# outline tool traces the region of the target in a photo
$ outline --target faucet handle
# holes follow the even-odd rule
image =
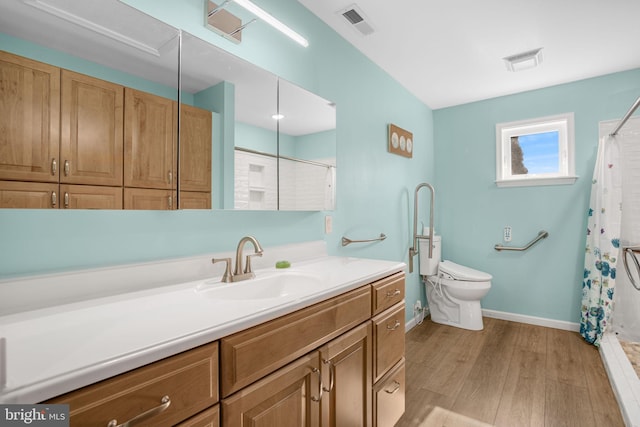
[[[225,262],[226,264],[225,271],[221,280],[223,282],[228,283],[233,281],[233,275],[231,271],[231,258],[214,258],[213,257],[212,262],[214,264],[218,262]]]
[[[261,252],[255,252],[257,253],[250,254],[246,256],[246,261],[245,266],[244,273],[252,273],[251,262],[251,257],[257,256],[262,257],[263,253]]]

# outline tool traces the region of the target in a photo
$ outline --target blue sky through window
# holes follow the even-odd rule
[[[525,135],[518,136],[518,141],[523,153],[525,167],[528,169],[528,174],[559,173],[559,132],[554,131],[548,132]]]

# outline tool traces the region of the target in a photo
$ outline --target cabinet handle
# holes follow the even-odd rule
[[[172,196],[168,196],[168,206],[169,210],[172,210],[173,208],[173,203]]]
[[[173,182],[173,175],[172,171],[168,171],[168,176],[169,184],[172,184]]]
[[[51,201],[52,207],[54,207],[55,208],[57,204],[57,194],[54,190],[51,194]]]
[[[324,360],[323,358],[323,363],[327,365],[329,365],[329,388],[323,387],[324,392],[329,392],[333,391],[335,379],[335,365],[330,361],[332,360]]]
[[[401,384],[397,381],[394,380],[393,382],[394,384],[394,388],[391,390],[386,390],[385,388],[385,392],[389,394],[393,394],[397,392],[400,388]]]
[[[397,329],[400,325],[401,324],[399,320],[396,319],[392,327],[388,323],[386,326],[387,329],[393,331]]]
[[[387,297],[389,298],[400,295],[401,293],[402,292],[398,289],[393,290],[395,291],[387,291],[386,296]]]
[[[64,194],[64,209],[69,208],[69,194],[70,193],[66,192]]]
[[[70,172],[70,164],[68,160],[65,160],[64,165],[64,172],[65,176],[69,176]]]
[[[54,177],[57,173],[57,160],[54,158],[53,157],[51,164],[51,173]]]
[[[116,419],[112,419],[107,425],[107,427],[131,427],[143,422],[152,417],[161,413],[167,409],[171,403],[169,396],[164,396],[161,400],[161,404],[158,406],[148,410],[119,425]]]
[[[312,396],[311,395],[311,400],[315,402],[319,402],[322,400],[324,387],[323,387],[322,383],[321,372],[320,370],[316,368],[312,368],[312,372],[317,374],[318,375],[319,387],[319,393],[318,397]]]

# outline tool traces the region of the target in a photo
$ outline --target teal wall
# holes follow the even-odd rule
[[[168,212],[122,211],[0,210],[0,277],[15,276],[233,250],[241,236],[254,234],[265,247],[283,244],[325,239],[331,254],[406,261],[411,232],[412,192],[418,182],[434,180],[433,114],[431,110],[312,14],[295,0],[255,0],[258,4],[306,36],[311,45],[304,49],[262,22],[253,23],[244,31],[242,44],[235,45],[203,27],[203,0],[126,0],[125,2],[174,26],[190,32],[337,104],[337,208],[331,212],[172,211]],[[414,132],[415,151],[413,160],[387,153],[386,133],[389,122]],[[382,243],[341,247],[340,238],[344,235],[354,238],[370,238],[383,232],[389,237]],[[407,301],[413,301],[423,294],[416,272],[407,278]],[[324,217],[333,215],[333,233],[324,235]],[[224,152],[224,164],[231,164],[228,155]]]
[[[492,289],[482,302],[483,308],[572,322],[579,322],[587,208],[598,139],[598,122],[622,117],[640,94],[640,69],[529,92],[434,111],[435,135],[436,176],[438,231],[443,237],[443,258],[493,274]],[[575,147],[576,173],[579,177],[575,184],[555,186],[499,188],[495,186],[495,124],[558,114],[575,112]],[[512,226],[513,239],[511,245],[523,245],[535,237],[540,230],[549,231],[549,237],[525,252],[496,252],[493,245],[502,242],[502,231],[505,225]]]
[[[411,243],[414,188],[421,182],[432,182],[436,188],[436,230],[443,236],[443,257],[494,274],[493,288],[483,302],[485,308],[575,322],[578,318],[588,184],[595,159],[598,121],[621,117],[640,92],[640,70],[434,111],[420,101],[294,0],[254,0],[309,39],[310,46],[304,49],[259,21],[245,29],[242,43],[237,46],[203,27],[202,0],[123,0],[125,2],[176,27],[181,28],[337,104],[337,205],[333,212],[176,211],[66,211],[0,210],[0,278],[233,250],[240,237],[252,233],[266,246],[325,239],[330,254],[408,261],[407,251]],[[576,123],[576,167],[579,180],[571,186],[500,188],[495,187],[495,123],[574,111]],[[391,122],[414,133],[415,150],[412,160],[387,153],[387,125]],[[492,247],[499,242],[505,225],[513,226],[514,244],[526,242],[544,228],[551,236],[526,253],[497,253]],[[416,271],[407,277],[407,299],[410,308],[416,299],[425,297]],[[340,237],[370,238],[384,232],[389,238],[376,244],[340,246]],[[223,150],[218,158],[226,182],[233,163],[232,150]],[[421,194],[420,221],[427,222],[427,192]],[[220,194],[213,205],[232,206],[232,194]],[[324,215],[333,215],[333,233],[324,235]]]

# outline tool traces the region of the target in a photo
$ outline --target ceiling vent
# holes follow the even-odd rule
[[[366,36],[371,34],[374,32],[374,28],[368,23],[365,15],[357,5],[354,4],[338,12],[361,34]]]

